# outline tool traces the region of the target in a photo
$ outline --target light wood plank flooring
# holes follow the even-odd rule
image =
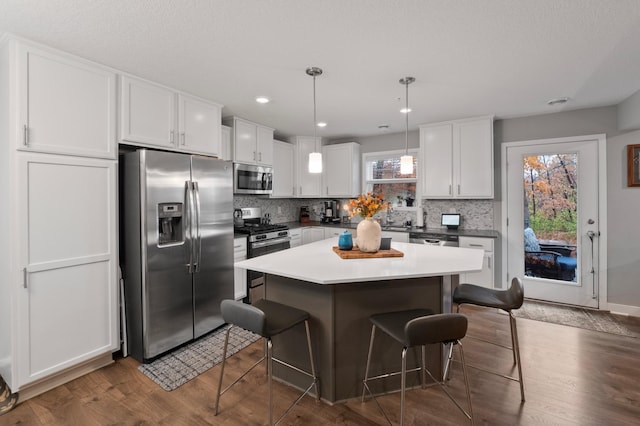
[[[475,424],[498,425],[619,425],[640,424],[640,339],[608,334],[518,318],[527,401],[521,405],[518,384],[477,370],[469,370]],[[155,424],[178,425],[266,425],[266,380],[262,370],[253,373],[221,398],[221,414],[214,418],[213,409],[219,365],[174,391],[167,393],[137,370],[138,362],[126,357],[109,366],[20,404],[12,411],[0,417],[0,425],[132,425]],[[283,425],[385,425],[385,421],[372,400],[363,404],[358,400],[332,406],[306,398],[284,419]],[[406,425],[463,425],[469,423],[438,388],[408,391]],[[507,317],[492,310],[465,306],[463,310],[470,318],[469,333],[508,342],[509,336]],[[465,338],[463,342],[468,363],[482,364],[511,372],[512,360],[509,351]],[[249,365],[260,353],[262,346],[258,341],[230,359],[227,372],[232,374]],[[280,413],[297,394],[289,387],[275,383],[276,413]],[[454,368],[449,387],[453,394],[465,403],[459,363]],[[394,422],[398,420],[399,394],[379,398]]]

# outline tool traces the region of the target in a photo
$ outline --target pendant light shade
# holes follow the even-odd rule
[[[412,174],[413,172],[413,156],[409,155],[402,155],[400,161],[401,159],[400,168],[400,174]]]
[[[322,154],[318,152],[313,152],[309,154],[309,162],[308,167],[309,173],[322,173]]]
[[[322,69],[317,67],[310,67],[305,70],[308,75],[313,77],[313,127],[314,143],[317,143],[316,132],[317,123],[316,114],[316,87],[315,83],[316,77],[322,74]],[[308,167],[309,173],[322,173],[322,154],[319,152],[311,152],[309,155],[309,160]]]
[[[405,145],[405,155],[401,156],[400,163],[400,174],[413,174],[413,156],[409,155],[408,150],[408,123],[409,113],[408,86],[415,81],[415,77],[406,77],[399,80],[401,84],[405,85],[406,91],[406,101],[405,112],[406,116]]]

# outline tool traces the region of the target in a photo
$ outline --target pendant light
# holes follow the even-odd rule
[[[316,77],[322,74],[322,69],[317,67],[310,67],[305,70],[308,75],[313,77],[313,111],[314,115],[313,118],[314,122],[313,129],[314,143],[316,143],[316,128],[317,124],[316,115],[316,87],[315,83]],[[308,167],[309,173],[322,173],[322,154],[319,152],[311,152],[309,155],[309,160]]]
[[[399,80],[401,84],[405,85],[406,91],[406,104],[405,108],[406,120],[405,143],[405,155],[401,156],[400,174],[413,174],[413,156],[409,155],[408,150],[408,129],[409,109],[408,90],[408,86],[415,81],[415,77],[406,77]]]

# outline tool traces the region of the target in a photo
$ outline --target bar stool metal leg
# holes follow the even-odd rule
[[[273,348],[272,344],[271,339],[267,339],[267,352],[268,386],[268,407],[269,425],[271,426],[273,425],[272,394],[272,386],[273,364]]]
[[[373,343],[374,342],[376,326],[372,325],[369,348],[368,353],[366,364],[365,373],[363,383],[363,387],[361,403],[365,401],[365,392],[368,388],[367,381],[369,377],[368,376],[370,366]]]
[[[313,354],[309,322],[310,315],[305,311],[269,300],[259,300],[253,305],[248,305],[231,300],[226,300],[220,303],[223,317],[230,325],[227,331],[223,348],[223,357],[218,385],[215,407],[215,415],[219,413],[219,401],[221,396],[257,366],[266,360],[266,364],[268,395],[268,422],[270,426],[279,424],[298,402],[314,388],[316,393],[316,403],[320,400],[319,384]],[[234,325],[262,336],[265,344],[262,357],[230,385],[221,390],[228,349],[229,334]],[[286,410],[278,419],[274,421],[273,402],[273,368],[274,362],[287,367],[312,379],[308,387]],[[305,323],[305,329],[311,372],[302,369],[274,356],[272,337],[301,324]]]
[[[307,342],[310,362],[311,370],[312,377],[314,378],[313,383],[312,383],[315,388],[316,396],[316,402],[320,402],[320,395],[318,381],[316,373],[311,341],[309,326],[309,322],[305,320],[305,326],[307,338]]]
[[[521,396],[521,401],[525,403],[525,396],[523,378],[519,345],[519,341],[518,337],[516,321],[515,317],[512,312],[509,312],[511,327],[513,342],[514,361],[517,365],[519,382],[520,386]]]
[[[424,315],[411,310],[379,314],[371,316],[372,328],[363,383],[363,391],[362,402],[364,402],[366,392],[368,392],[389,424],[393,424],[368,386],[369,381],[388,378],[400,374],[400,425],[403,426],[406,404],[407,372],[420,372],[421,388],[426,387],[426,375],[427,373],[433,382],[441,387],[445,393],[467,418],[474,424],[467,371],[462,346],[460,345],[461,358],[467,401],[469,408],[468,412],[456,401],[446,387],[443,379],[436,379],[426,367],[426,344],[433,344],[446,345],[451,343],[450,352],[453,348],[453,345],[460,344],[460,339],[466,334],[467,320],[462,314],[432,314]],[[371,376],[369,373],[376,331],[379,328],[402,345],[401,360],[401,368],[399,372],[392,372]],[[420,367],[407,369],[407,352],[409,348],[421,346]],[[452,357],[449,353],[445,367],[445,371],[449,370]]]
[[[479,367],[479,366],[470,365],[468,366],[488,373],[497,375],[510,380],[519,382],[521,397],[521,402],[525,402],[525,398],[521,355],[520,357],[519,342],[516,321],[513,311],[520,308],[524,301],[524,287],[520,278],[514,277],[511,281],[510,287],[506,290],[491,289],[471,284],[461,284],[453,291],[452,300],[457,306],[456,312],[460,312],[461,304],[470,304],[484,307],[500,309],[509,315],[509,319],[511,346],[471,336],[467,337],[508,349],[512,352],[513,361],[517,368],[518,374],[517,378]]]

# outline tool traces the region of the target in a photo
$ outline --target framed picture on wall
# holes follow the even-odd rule
[[[632,145],[627,145],[627,168],[628,186],[631,187],[640,186],[640,144],[634,144]]]

